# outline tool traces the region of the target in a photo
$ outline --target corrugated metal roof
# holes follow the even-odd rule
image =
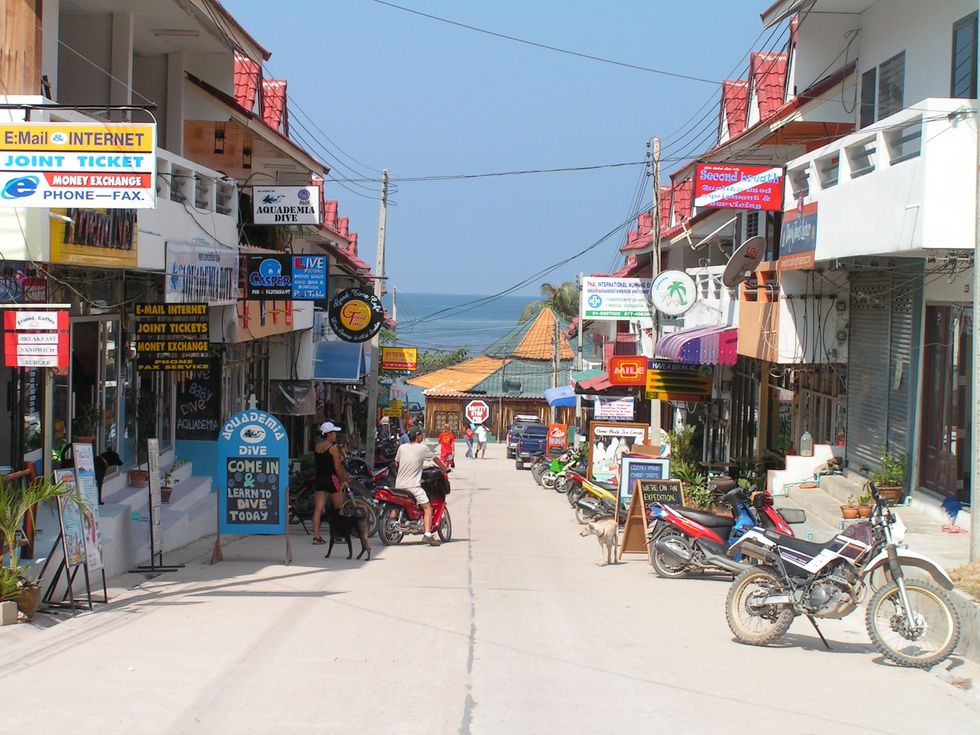
[[[432,389],[441,392],[467,392],[504,364],[503,360],[482,355],[451,366],[409,379],[407,383],[425,389]]]
[[[512,353],[513,357],[551,362],[554,358],[555,342],[556,333],[558,338],[559,360],[572,360],[574,355],[567,341],[561,333],[564,328],[551,309],[543,309],[533,321],[521,340]]]
[[[544,398],[545,389],[553,387],[552,363],[538,360],[510,359],[503,366],[472,387],[471,391],[484,392],[487,396],[496,397],[502,396],[513,398]],[[559,363],[558,385],[570,385],[572,364],[570,360]],[[513,388],[519,383],[519,390],[503,390],[505,380],[508,388]]]

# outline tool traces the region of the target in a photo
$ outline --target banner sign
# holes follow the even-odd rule
[[[652,315],[649,301],[652,279],[627,278],[584,277],[580,309],[583,319],[592,320],[651,319]]]
[[[479,399],[468,402],[464,409],[464,416],[471,424],[478,425],[487,421],[490,417],[490,406],[486,401]]]
[[[207,370],[210,366],[210,354],[208,312],[208,303],[147,303],[135,305],[137,366],[138,370],[163,371],[194,371]]]
[[[285,534],[287,529],[288,463],[289,442],[284,427],[278,419],[265,412],[252,409],[235,414],[225,422],[218,439],[218,467],[217,471],[219,528],[222,533],[243,534]]]
[[[257,225],[302,225],[307,224],[318,225],[322,224],[322,214],[320,210],[321,187],[316,186],[253,186],[253,222]]]
[[[176,440],[200,440],[213,441],[217,439],[221,423],[221,392],[222,362],[221,358],[208,359],[208,367],[183,381],[177,388],[175,436]]]
[[[161,520],[162,500],[161,481],[159,463],[160,454],[159,447],[159,442],[157,438],[148,438],[147,443],[147,462],[149,493],[151,561],[153,556],[162,553],[162,532]]]
[[[237,304],[239,282],[239,260],[237,248],[223,248],[168,242],[166,248],[165,300],[170,303],[189,303],[204,302],[213,306]]]
[[[325,300],[327,296],[328,261],[327,255],[307,255],[268,254],[245,256],[246,280],[246,300]]]
[[[551,452],[555,450],[563,450],[567,448],[568,444],[568,426],[565,424],[550,424],[548,428],[547,441],[547,452]]]
[[[643,355],[614,355],[609,358],[608,371],[609,382],[613,385],[636,386],[645,386],[648,358]]]
[[[4,364],[8,367],[34,368],[43,367],[66,368],[70,363],[69,311],[65,310],[25,310],[4,310]]]
[[[58,504],[63,545],[63,550],[67,566],[72,570],[86,561],[85,533],[84,522],[79,507],[66,496],[62,495],[58,497]],[[60,469],[54,471],[54,481],[64,485],[68,490],[68,495],[78,496],[78,490],[73,469]]]
[[[384,317],[384,308],[380,301],[373,293],[360,288],[350,288],[338,293],[329,301],[328,317],[331,328],[343,341],[359,343],[369,340],[380,330]]]
[[[589,428],[590,455],[588,471],[590,480],[618,482],[621,461],[624,455],[629,454],[635,444],[642,444],[646,441],[648,426],[644,424],[632,423],[608,423],[592,421]]]
[[[814,202],[805,206],[784,212],[782,222],[778,266],[780,271],[803,269],[812,269],[814,265],[817,234],[818,204]]]
[[[156,125],[151,123],[99,123],[0,122],[0,207],[48,207],[69,206],[81,208],[154,208],[156,204]]]
[[[50,261],[56,263],[109,267],[127,267],[136,268],[138,264],[137,244],[138,240],[137,209],[73,208],[52,210],[52,214],[57,214],[71,221],[52,218],[50,229]]]
[[[710,400],[712,396],[713,376],[700,366],[651,361],[646,375],[645,398],[649,400],[685,401],[692,402]]]
[[[667,478],[669,474],[669,460],[665,458],[657,458],[637,456],[625,456],[622,461],[620,473],[619,494],[621,504],[626,506],[630,504],[636,483],[642,480],[658,480]]]
[[[381,369],[409,371],[417,370],[418,352],[417,348],[386,347],[381,347]]]
[[[609,420],[632,421],[634,418],[634,400],[632,396],[628,397],[609,397],[595,396],[595,403],[594,414],[596,419]]]
[[[98,489],[95,470],[93,446],[88,443],[73,443],[74,471],[79,492],[86,506],[84,515],[85,529],[86,564],[90,572],[103,569],[101,526],[100,527]]]
[[[730,164],[705,164],[697,163],[695,177],[694,206],[771,211],[783,211],[783,185],[784,173],[782,167]]]

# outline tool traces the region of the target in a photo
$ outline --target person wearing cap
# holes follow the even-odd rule
[[[407,491],[413,495],[423,511],[424,534],[423,543],[439,547],[440,543],[432,531],[432,523],[433,511],[428,498],[421,485],[422,470],[426,461],[431,460],[443,471],[448,471],[448,467],[424,442],[424,431],[420,428],[414,428],[409,431],[410,443],[399,446],[394,462],[397,472],[395,483],[395,489]]]
[[[343,500],[340,490],[347,485],[348,475],[343,465],[343,459],[340,449],[337,445],[337,435],[342,429],[328,420],[319,426],[319,430],[322,438],[314,447],[315,468],[313,530],[312,544],[317,545],[324,544],[325,540],[320,535],[320,522],[329,495],[335,513],[341,510]]]

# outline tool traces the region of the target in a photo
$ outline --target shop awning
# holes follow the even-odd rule
[[[359,384],[365,371],[362,344],[339,341],[324,341],[317,343],[313,369],[313,379],[318,381],[342,384]]]
[[[633,391],[629,386],[614,385],[610,382],[608,373],[603,371],[594,376],[575,381],[573,388],[575,394],[582,395],[598,395],[611,397],[616,396],[622,397],[634,395]]]
[[[665,336],[658,341],[655,348],[656,358],[684,364],[703,365],[734,365],[737,358],[737,327],[729,325],[722,326],[698,327],[681,330]]]
[[[555,407],[576,407],[576,402],[575,391],[571,385],[566,385],[544,390],[544,396],[550,406]]]

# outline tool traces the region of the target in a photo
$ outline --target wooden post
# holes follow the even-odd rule
[[[8,95],[41,95],[42,24],[41,5],[40,0],[5,0],[0,16],[0,86]]]

